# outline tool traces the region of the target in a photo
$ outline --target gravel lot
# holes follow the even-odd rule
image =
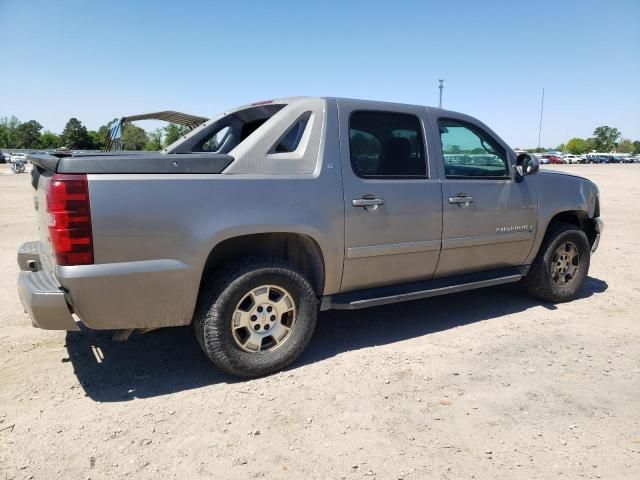
[[[189,328],[162,330],[132,337],[127,343],[112,343],[108,334],[40,331],[31,327],[16,293],[16,250],[19,244],[37,237],[28,175],[9,175],[8,164],[0,167],[0,478],[164,478],[411,479],[506,478],[640,478],[640,217],[636,200],[640,197],[640,165],[571,165],[559,167],[594,180],[600,186],[606,231],[580,299],[568,304],[542,305],[523,294],[517,284],[355,312],[324,312],[309,350],[290,370],[263,379],[236,382],[217,371],[200,352]]]

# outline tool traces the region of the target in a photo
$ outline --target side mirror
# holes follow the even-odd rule
[[[526,153],[522,153],[517,156],[515,165],[516,175],[516,180],[521,181],[526,176],[536,174],[539,170],[539,161],[537,157],[530,155]]]

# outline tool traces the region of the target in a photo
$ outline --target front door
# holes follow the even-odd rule
[[[342,172],[343,176],[345,211],[345,257],[341,292],[432,278],[437,265],[441,244],[442,200],[441,186],[436,174],[428,167],[424,125],[429,123],[425,110],[417,107],[381,105],[379,110],[374,103],[365,111],[349,101],[340,101],[339,105]]]
[[[435,132],[439,130],[441,158],[444,167],[443,190],[443,247],[436,275],[440,277],[521,265],[529,253],[533,243],[537,226],[537,205],[534,187],[528,180],[516,182],[505,146],[480,126],[465,120],[441,118],[436,120]]]

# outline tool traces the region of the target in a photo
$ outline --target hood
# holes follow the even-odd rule
[[[585,180],[587,180],[587,179],[578,175],[568,172],[556,170],[546,170],[540,169],[538,173],[538,175],[561,175],[568,176]]]

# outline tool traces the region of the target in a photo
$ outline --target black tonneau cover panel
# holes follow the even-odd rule
[[[212,153],[167,154],[155,152],[136,153],[116,152],[109,152],[104,154],[83,154],[60,158],[50,155],[28,155],[28,160],[38,167],[56,173],[79,174],[151,174],[155,173],[192,174],[214,174],[221,173],[234,159],[231,155]]]

